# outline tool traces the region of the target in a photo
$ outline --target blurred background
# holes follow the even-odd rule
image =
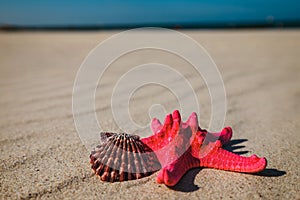
[[[113,1],[103,0],[98,1],[94,0],[83,1],[77,0],[64,0],[58,1],[48,0],[36,1],[30,0],[26,1],[14,0],[0,0],[0,25],[2,29],[26,28],[31,29],[99,29],[126,28],[145,26],[158,26],[170,28],[196,28],[207,27],[211,28],[218,27],[275,27],[279,26],[289,27],[300,26],[300,1],[296,0],[267,0],[263,1],[259,0],[199,0],[168,0],[162,1],[154,0],[150,1],[136,0],[127,1],[117,0]]]

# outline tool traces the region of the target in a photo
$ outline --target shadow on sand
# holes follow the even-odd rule
[[[186,192],[190,192],[197,191],[199,188],[199,186],[194,184],[194,182],[196,175],[200,172],[202,168],[195,168],[190,170],[182,177],[182,178],[179,182],[179,183],[174,186],[170,187],[169,188],[176,191]]]

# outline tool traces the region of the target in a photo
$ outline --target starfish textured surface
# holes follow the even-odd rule
[[[163,183],[168,186],[173,186],[177,184],[182,177],[189,169],[197,167],[206,167],[224,170],[247,173],[254,173],[259,172],[265,169],[267,162],[265,158],[259,158],[255,155],[248,157],[241,156],[228,151],[222,148],[222,146],[228,143],[232,136],[232,129],[229,127],[224,128],[220,133],[211,133],[199,127],[196,113],[192,113],[187,122],[181,122],[181,117],[179,111],[175,110],[171,116],[171,114],[167,115],[163,125],[162,125],[158,119],[154,118],[151,126],[154,134],[147,138],[141,140],[150,147],[156,153],[157,157],[161,163],[162,167],[158,174],[157,179],[157,183]]]

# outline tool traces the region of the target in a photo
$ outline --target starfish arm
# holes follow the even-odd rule
[[[198,159],[194,157],[187,151],[177,160],[166,166],[162,169],[159,172],[157,178],[157,183],[162,184],[164,184],[168,186],[173,186],[177,184],[185,173],[190,169],[192,168],[199,167],[199,163],[200,165],[199,159]]]
[[[267,160],[263,157],[264,158],[258,158],[255,154],[250,157],[244,157],[225,150],[221,148],[222,143],[218,140],[215,144],[215,146],[209,154],[202,158],[200,158],[200,167],[206,167],[218,169],[238,172],[249,173],[256,173],[261,171],[265,169],[267,164]]]
[[[222,145],[224,145],[230,142],[231,138],[233,134],[232,129],[231,127],[227,127],[223,128],[221,132],[217,133],[209,133],[211,134],[215,137],[219,139],[220,140]]]
[[[189,117],[186,123],[185,124],[189,126],[191,129],[192,133],[196,133],[198,130],[198,118],[196,113],[194,111]]]
[[[171,131],[169,132],[166,130],[167,131],[166,134],[168,138],[166,139],[168,139],[168,143],[177,135],[180,130],[181,122],[181,118],[180,114],[178,110],[175,110],[172,115],[172,120],[173,118],[172,124]]]
[[[151,149],[155,151],[160,149],[167,145],[169,142],[173,140],[178,133],[180,129],[180,126],[186,123],[181,123],[181,118],[180,114],[178,110],[174,110],[173,114],[168,114],[165,119],[163,126],[158,119],[154,118],[152,121],[151,127],[154,133],[152,136],[145,138],[142,139],[142,142],[149,146]]]
[[[152,131],[154,134],[158,132],[162,127],[162,125],[160,121],[156,118],[153,118],[151,123],[151,127]]]
[[[160,122],[156,119],[155,118],[152,122],[151,128],[156,130],[152,136],[145,138],[142,139],[142,142],[149,146],[153,151],[155,151],[162,148],[162,147],[166,145],[166,136],[167,138],[166,132],[171,130],[172,129],[173,119],[171,114],[168,114],[165,118],[164,125],[159,127],[162,128],[158,130]]]

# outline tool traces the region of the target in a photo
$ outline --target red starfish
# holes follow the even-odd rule
[[[155,134],[147,138],[143,138],[142,141],[150,147],[156,154],[163,168],[159,171],[157,178],[157,183],[163,183],[168,186],[173,186],[177,184],[181,178],[189,169],[197,167],[206,167],[231,171],[250,173],[255,173],[264,170],[267,164],[266,158],[258,158],[255,154],[250,157],[245,157],[229,152],[222,148],[223,145],[229,142],[232,136],[232,129],[229,127],[224,128],[220,133],[210,133],[205,130],[198,127],[198,122],[196,113],[192,113],[186,123],[182,122],[179,111],[175,110],[172,115],[170,114],[166,116],[163,126],[158,119],[153,118],[151,127],[154,133]]]

